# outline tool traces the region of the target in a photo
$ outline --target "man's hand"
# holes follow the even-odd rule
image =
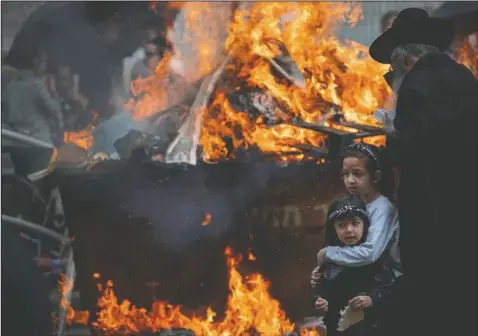
[[[368,308],[372,306],[372,300],[370,296],[356,296],[349,301],[349,305],[355,310],[362,310]]]
[[[324,299],[319,297],[316,301],[315,303],[315,307],[318,312],[321,316],[325,315],[328,311],[328,301],[327,301]]]
[[[312,271],[311,276],[311,285],[314,289],[319,283],[320,277],[320,267],[318,266]]]

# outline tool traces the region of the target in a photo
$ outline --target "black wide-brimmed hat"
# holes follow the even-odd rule
[[[369,49],[370,56],[378,62],[385,64],[391,64],[391,53],[397,46],[412,43],[416,43],[428,45],[436,47],[443,52],[451,43],[454,34],[452,25],[446,20],[439,18],[431,18],[424,9],[416,8],[409,8],[403,10],[398,14],[391,27],[377,38],[371,45]]]

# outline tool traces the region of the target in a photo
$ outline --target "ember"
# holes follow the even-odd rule
[[[107,281],[105,289],[99,285],[102,295],[98,301],[98,305],[101,309],[93,325],[107,335],[113,335],[138,334],[142,332],[158,332],[165,329],[180,328],[192,330],[195,335],[244,335],[254,329],[259,335],[272,336],[283,335],[293,331],[295,326],[285,315],[281,309],[278,301],[272,298],[268,292],[269,283],[259,274],[254,274],[243,278],[237,269],[241,257],[235,257],[231,248],[226,248],[225,253],[229,271],[229,284],[230,294],[227,301],[226,311],[222,321],[214,321],[216,314],[211,308],[207,309],[205,317],[194,316],[190,317],[183,315],[180,306],[174,306],[168,303],[159,301],[154,302],[150,311],[144,308],[136,308],[130,301],[126,300],[119,302],[114,292],[112,281]],[[301,335],[319,335],[314,331],[302,330]],[[253,254],[249,253],[248,259],[254,259]]]
[[[206,226],[209,225],[209,224],[211,220],[211,215],[210,213],[206,213],[205,216],[205,218],[201,224],[202,226]]]

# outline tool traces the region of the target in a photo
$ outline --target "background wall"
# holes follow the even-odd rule
[[[12,43],[16,33],[20,28],[23,23],[28,17],[28,16],[45,3],[45,1],[1,1],[1,47],[2,55],[8,51]]]
[[[380,21],[382,16],[387,12],[393,10],[397,10],[399,11],[405,8],[413,7],[423,8],[431,12],[444,2],[442,1],[379,1],[375,2],[367,1],[361,3],[364,16],[364,19],[357,24],[354,28],[345,27],[341,30],[340,35],[341,37],[356,41],[364,45],[369,46],[380,33]]]

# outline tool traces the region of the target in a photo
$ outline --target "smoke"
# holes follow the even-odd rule
[[[296,174],[290,170],[284,170],[274,163],[270,162],[264,162],[243,164],[236,162],[213,165],[199,165],[177,173],[167,180],[159,183],[149,176],[142,174],[133,173],[121,182],[122,207],[134,216],[148,218],[154,230],[154,238],[155,242],[165,248],[178,252],[198,241],[217,238],[235,227],[237,214],[242,211],[264,191],[271,178],[284,171],[288,171],[290,178],[295,178]],[[207,212],[211,215],[210,223],[206,226],[201,225]]]

